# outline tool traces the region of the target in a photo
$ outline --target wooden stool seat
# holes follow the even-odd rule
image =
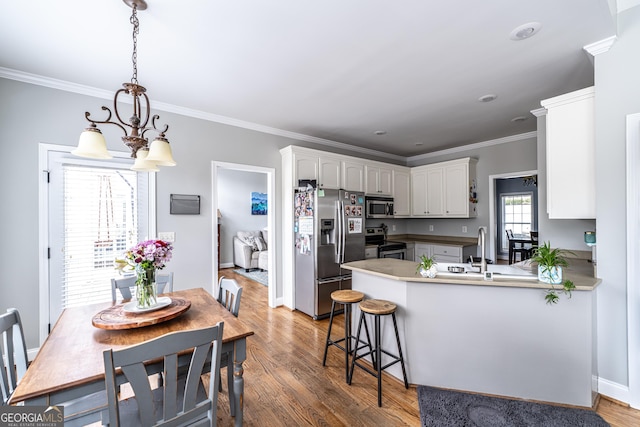
[[[397,306],[393,303],[385,300],[370,299],[360,303],[360,307],[361,311],[371,314],[376,315],[387,315],[392,313],[396,311]]]
[[[353,346],[353,342],[356,338],[352,335],[351,326],[352,305],[356,303],[361,302],[364,298],[364,294],[358,291],[347,289],[335,291],[331,293],[332,303],[322,366],[326,366],[326,361],[329,347],[334,346],[341,350],[345,353],[345,381],[349,383],[349,356],[355,353],[358,348]],[[344,308],[344,319],[345,323],[344,330],[345,332],[344,337],[337,339],[332,339],[331,334],[334,316],[336,315],[336,304],[342,304]],[[371,350],[368,328],[365,327],[367,342],[362,341],[361,348],[367,347]]]
[[[339,290],[331,293],[331,297],[333,301],[343,304],[347,303],[349,304],[359,302],[364,299],[364,295],[362,292],[351,290]]]

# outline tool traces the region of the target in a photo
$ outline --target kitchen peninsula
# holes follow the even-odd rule
[[[595,391],[592,379],[596,377],[595,329],[596,297],[594,290],[601,280],[588,276],[589,267],[584,260],[575,260],[565,272],[565,278],[572,280],[577,287],[570,299],[562,294],[558,305],[545,304],[544,291],[550,286],[531,278],[516,279],[494,276],[493,282],[469,275],[442,274],[433,279],[422,278],[416,271],[417,262],[389,259],[372,259],[347,263],[342,266],[353,271],[352,288],[363,292],[367,298],[385,299],[396,303],[400,337],[410,383],[542,401],[592,407]],[[382,325],[383,348],[396,348],[392,325],[389,321]],[[392,366],[387,371],[398,378],[402,375],[398,366]],[[360,317],[355,309],[354,322]]]

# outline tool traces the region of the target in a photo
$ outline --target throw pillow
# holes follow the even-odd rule
[[[267,250],[267,245],[265,241],[262,237],[258,236],[257,235],[254,239],[254,243],[257,248],[258,251],[262,251]]]

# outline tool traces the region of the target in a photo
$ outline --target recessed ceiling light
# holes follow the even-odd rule
[[[382,130],[378,130],[374,132],[374,134],[379,136],[387,134],[387,131]]]
[[[526,116],[518,116],[511,119],[511,122],[522,122],[528,119],[527,118]]]
[[[531,37],[540,31],[543,25],[538,22],[530,22],[519,26],[512,30],[509,36],[511,40],[517,41],[526,39]]]
[[[486,102],[490,102],[495,100],[497,97],[497,95],[493,94],[486,94],[488,95],[484,95],[478,98],[478,101],[486,103]]]
[[[414,144],[416,145],[414,146],[421,146],[424,144],[420,142],[418,142]]]

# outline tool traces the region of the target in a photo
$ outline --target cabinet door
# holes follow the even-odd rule
[[[392,169],[383,168],[379,168],[378,181],[378,193],[382,195],[392,195]]]
[[[320,188],[335,189],[340,189],[340,169],[341,163],[339,159],[331,157],[323,157],[325,156],[319,158],[319,182],[318,184]]]
[[[450,262],[459,263],[463,262],[462,255],[462,247],[458,247],[441,245],[432,245],[432,255],[437,261],[442,262]]]
[[[384,195],[388,196],[392,195],[392,171],[390,168],[386,168],[366,165],[365,167],[366,181],[366,187],[365,191],[367,194],[378,195]]]
[[[393,192],[392,194],[394,198],[394,216],[409,216],[411,213],[411,201],[410,197],[411,191],[411,186],[410,173],[396,170],[393,170]],[[409,258],[413,260],[413,257]]]
[[[319,177],[318,172],[318,157],[303,154],[296,153],[294,156],[294,178],[293,187],[298,187],[298,181],[302,179],[314,180],[318,181]]]
[[[366,185],[365,192],[368,194],[379,194],[379,168],[375,167],[371,167],[367,165],[365,166],[366,176]]]
[[[467,217],[469,214],[469,202],[468,195],[469,193],[468,168],[467,164],[450,165],[445,168],[445,214],[448,216],[463,216]]]
[[[421,170],[414,172],[412,170],[411,177],[411,215],[417,217],[423,217],[427,215],[427,174],[425,170]]]
[[[343,189],[350,191],[355,191],[364,192],[364,165],[365,164],[351,161],[343,161]]]
[[[415,246],[415,256],[414,261],[419,262],[420,262],[420,258],[423,254],[427,257],[431,257],[432,252],[431,248],[433,247],[431,245],[427,244],[416,243]]]
[[[427,169],[427,192],[426,196],[427,202],[427,216],[443,216],[444,212],[443,176],[443,169],[440,168]]]

